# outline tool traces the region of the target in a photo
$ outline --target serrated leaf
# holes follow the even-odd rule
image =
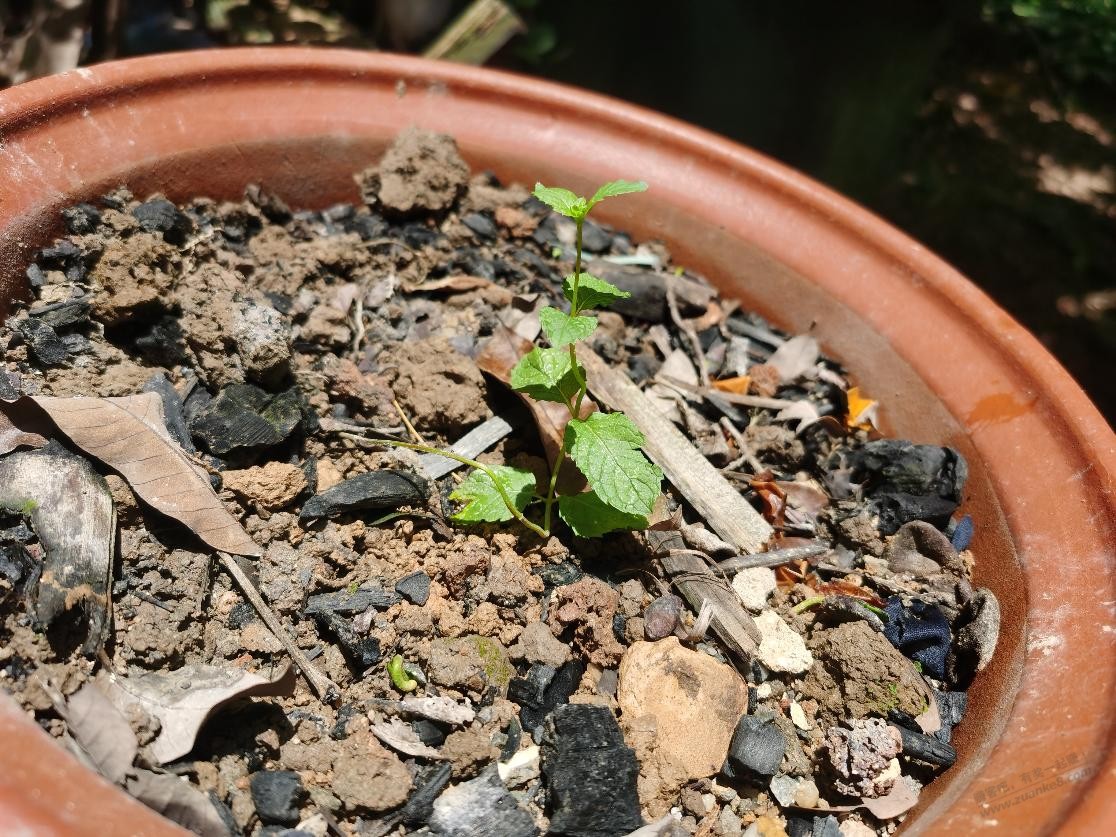
[[[582,272],[578,285],[578,293],[577,306],[578,310],[598,309],[607,307],[617,300],[630,297],[631,293],[620,289],[612,284],[588,273]],[[573,273],[563,279],[563,294],[573,305]]]
[[[588,205],[585,198],[578,196],[570,190],[560,187],[549,187],[537,182],[533,194],[539,200],[547,205],[560,214],[573,218],[583,218],[588,211]]]
[[[597,318],[592,316],[570,315],[551,307],[543,307],[538,313],[540,324],[544,333],[551,345],[555,348],[560,348],[587,338],[595,329],[597,325]]]
[[[570,456],[585,475],[591,487],[604,502],[622,512],[635,515],[649,515],[660,490],[662,471],[644,456],[640,448],[644,441],[643,435],[627,417],[620,413],[596,413],[583,420],[571,419],[567,426],[566,442]]]
[[[619,530],[643,530],[649,525],[646,516],[628,513],[617,509],[606,503],[594,492],[583,493],[559,497],[558,502],[560,517],[578,537],[598,537],[606,533]]]
[[[648,187],[646,183],[642,181],[628,181],[620,179],[605,184],[600,187],[593,196],[588,203],[589,210],[595,205],[605,198],[627,194],[646,191]]]
[[[573,369],[568,350],[536,347],[522,357],[512,370],[508,380],[512,388],[528,395],[537,400],[566,403],[576,396],[579,389],[578,380]]]
[[[452,516],[454,520],[465,522],[503,522],[513,518],[491,477],[483,471],[475,468],[450,495],[450,499],[465,503],[464,507]],[[519,511],[523,511],[533,496],[537,480],[532,472],[508,466],[489,466],[511,501]]]

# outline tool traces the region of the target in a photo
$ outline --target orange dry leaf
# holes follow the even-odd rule
[[[739,376],[735,377],[713,381],[712,384],[714,388],[720,391],[743,395],[747,393],[751,380],[749,376]]]
[[[846,419],[847,426],[851,429],[871,430],[875,428],[877,419],[878,402],[861,396],[858,387],[852,387],[847,391],[848,413]]]

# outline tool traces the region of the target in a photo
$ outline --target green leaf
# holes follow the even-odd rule
[[[649,515],[660,492],[662,471],[647,459],[639,448],[644,443],[644,436],[623,413],[595,413],[583,420],[571,419],[567,426],[565,443],[571,457],[601,500],[619,511],[635,515]]]
[[[648,187],[646,183],[642,181],[635,181],[615,180],[601,186],[588,202],[588,210],[605,198],[646,191]]]
[[[501,522],[513,519],[513,515],[507,507],[491,477],[483,471],[475,468],[450,495],[450,499],[465,503],[464,507],[452,516],[454,520],[464,522]],[[534,495],[537,480],[532,472],[508,466],[489,466],[491,470],[517,509],[522,512]]]
[[[528,395],[537,400],[566,403],[576,396],[579,390],[578,378],[573,369],[568,350],[553,348],[542,348],[536,347],[522,357],[510,373],[509,383],[512,388]]]
[[[552,307],[545,307],[539,310],[539,319],[542,329],[551,345],[556,348],[560,348],[587,338],[595,329],[597,325],[597,318],[589,316],[571,316]]]
[[[583,271],[580,275],[577,304],[578,310],[598,309],[607,307],[617,300],[630,297],[632,293],[620,289],[608,282]],[[563,294],[573,305],[573,273],[563,279]]]
[[[585,198],[578,196],[568,189],[557,187],[549,187],[537,182],[533,194],[539,200],[561,214],[576,219],[585,217],[589,208]]]
[[[594,491],[579,494],[559,497],[558,502],[560,517],[578,537],[597,537],[608,532],[620,530],[641,530],[648,527],[647,516],[623,512],[602,501]]]

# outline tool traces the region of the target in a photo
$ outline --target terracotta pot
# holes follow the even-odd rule
[[[159,190],[175,201],[198,195],[237,199],[248,182],[262,182],[294,206],[317,207],[358,197],[350,174],[375,159],[398,129],[413,124],[453,134],[470,164],[528,184],[537,179],[585,188],[617,176],[645,178],[649,193],[602,206],[604,219],[642,236],[666,239],[678,259],[788,329],[812,331],[882,405],[887,431],[906,438],[955,446],[968,457],[972,471],[965,508],[976,520],[977,583],[992,588],[1003,604],[1004,626],[997,655],[971,691],[971,708],[956,736],[959,764],[932,785],[906,827],[910,833],[1108,833],[1116,828],[1116,762],[1109,750],[1116,694],[1116,578],[1111,571],[1116,540],[1116,438],[1080,389],[1032,336],[944,262],[858,206],[773,161],[690,126],[596,95],[501,73],[395,56],[342,51],[249,49],[159,56],[104,65],[33,82],[0,94],[0,300],[22,293],[22,265],[58,230],[58,209],[124,183],[140,196]],[[0,817],[10,834],[163,834],[180,833],[83,770],[6,701],[0,709]]]

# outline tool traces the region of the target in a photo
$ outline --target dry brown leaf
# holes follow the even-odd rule
[[[877,425],[879,405],[877,401],[862,397],[858,387],[852,387],[847,391],[848,412],[846,418],[846,425],[851,429],[873,430]]]
[[[64,398],[39,396],[31,399],[46,412],[56,425],[74,444],[121,474],[139,497],[157,510],[185,524],[203,541],[215,549],[235,554],[259,556],[260,549],[218,498],[203,470],[192,462],[166,429],[161,400],[158,394],[151,392],[127,396],[103,398],[86,397]]]
[[[114,784],[121,784],[132,766],[139,747],[135,734],[125,718],[94,681],[89,682],[69,698],[62,713],[70,733],[100,773]]]
[[[405,287],[404,290],[410,293],[445,291],[452,293],[469,291],[492,286],[493,282],[485,278],[465,275],[455,275],[423,282],[417,285]]]
[[[392,719],[387,722],[379,722],[371,724],[371,731],[384,744],[404,754],[429,759],[444,759],[440,753],[422,742],[412,727],[398,719]]]
[[[819,347],[816,339],[807,335],[798,335],[788,340],[777,349],[767,361],[767,365],[774,367],[779,372],[781,379],[784,383],[794,380],[813,371],[819,359]]]
[[[278,676],[269,680],[246,671],[199,664],[184,666],[172,672],[153,672],[131,677],[114,677],[106,687],[108,698],[122,711],[137,705],[161,722],[161,732],[148,748],[156,764],[162,764],[184,756],[193,748],[198,732],[205,722],[228,703],[237,699],[256,696],[284,696],[293,693],[295,679],[294,670],[287,666]]]
[[[27,409],[21,409],[14,403],[0,402],[0,456],[5,455],[21,447],[39,448],[46,444],[47,440],[43,433],[50,433],[39,416],[32,415]]]
[[[742,395],[747,394],[751,380],[750,376],[744,375],[712,381],[713,388],[723,392],[733,393]]]
[[[202,837],[228,837],[228,829],[209,797],[190,783],[188,779],[175,775],[140,769],[134,771],[125,784],[127,792],[151,809]]]
[[[533,348],[533,343],[503,326],[498,326],[492,335],[479,346],[476,361],[478,367],[507,385],[510,373],[521,357]],[[530,410],[534,418],[549,462],[553,462],[561,447],[570,412],[563,405],[552,402],[540,402],[519,393],[520,398]],[[585,488],[584,480],[571,465],[563,469],[559,487],[565,494],[578,493]],[[596,404],[588,396],[582,404],[581,417],[585,418],[597,410]]]

